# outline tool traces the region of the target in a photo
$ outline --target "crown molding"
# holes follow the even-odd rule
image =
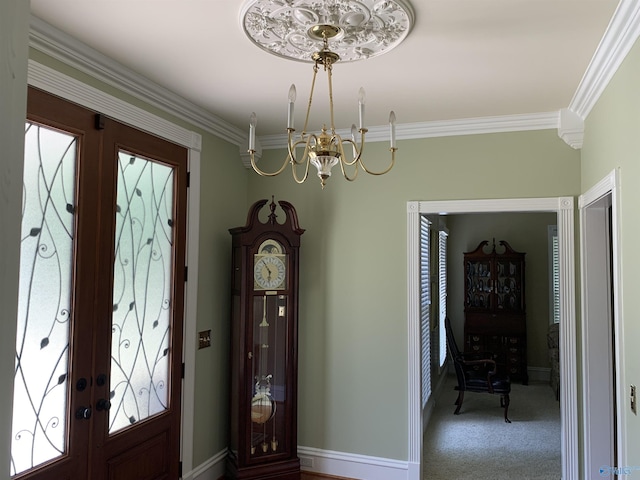
[[[438,137],[467,135],[550,129],[558,129],[559,121],[559,112],[544,112],[542,113],[485,117],[440,121],[400,124],[396,125],[396,139],[401,140],[418,139]],[[285,148],[287,143],[287,134],[267,135],[259,137],[263,149]],[[368,127],[367,140],[373,142],[389,141],[389,125]],[[350,137],[350,130],[342,129],[335,132],[344,137]]]
[[[575,149],[580,149],[582,146],[584,134],[584,119],[570,109],[564,109],[560,111],[560,116],[558,128],[558,136],[570,146]]]
[[[640,33],[640,3],[636,0],[620,0],[618,5],[603,36],[568,107],[560,112],[558,135],[570,146],[575,149],[582,148],[584,133],[584,122],[628,53],[635,43]]]
[[[640,33],[640,3],[636,0],[621,0],[585,73],[568,107],[573,112],[584,120],[586,118],[626,56],[635,43]]]
[[[55,59],[127,94],[139,99],[176,117],[238,146],[246,144],[247,134],[240,129],[193,103],[138,74],[40,19],[32,15],[30,21],[29,46],[50,56]]]
[[[200,152],[202,148],[202,139],[199,133],[189,130],[170,121],[152,114],[140,108],[125,101],[112,96],[79,80],[68,76],[52,68],[41,64],[29,58],[28,63],[28,84],[75,103],[94,111],[100,112],[116,120],[129,125],[133,125],[142,130],[193,150]]]

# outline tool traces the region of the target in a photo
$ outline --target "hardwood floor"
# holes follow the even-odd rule
[[[357,480],[344,477],[340,477],[322,474],[313,473],[305,472],[301,472],[301,480]],[[222,477],[218,480],[224,480],[224,477]]]
[[[349,479],[344,477],[340,477],[328,475],[305,472],[302,472],[301,476],[301,480],[328,480],[326,479],[333,480],[356,480],[354,479]]]

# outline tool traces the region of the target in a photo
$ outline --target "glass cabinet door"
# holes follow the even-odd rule
[[[489,261],[466,261],[467,286],[466,297],[466,306],[472,308],[489,309],[493,307],[493,290],[492,263]]]
[[[507,259],[500,259],[496,261],[497,279],[497,308],[505,310],[518,311],[523,310],[522,273],[522,262],[506,258]]]

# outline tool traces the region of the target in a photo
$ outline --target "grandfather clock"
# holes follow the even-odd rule
[[[264,223],[260,219],[260,215],[268,200],[259,200],[249,209],[246,226],[229,229],[232,236],[232,314],[230,444],[226,470],[227,478],[234,479],[300,480],[300,464],[297,454],[297,343],[299,260],[300,237],[305,230],[299,227],[296,211],[290,203],[280,200],[277,205],[273,198],[263,213]],[[276,209],[278,204],[286,217],[281,223],[277,221]]]

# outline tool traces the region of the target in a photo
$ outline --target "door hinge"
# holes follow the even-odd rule
[[[179,463],[178,474],[179,472],[179,477],[182,477],[183,471],[183,463],[181,460]]]
[[[105,126],[105,115],[100,113],[97,113],[94,118],[95,122],[95,129],[98,130],[104,130]]]
[[[188,189],[190,186],[190,184],[191,172],[187,172],[186,181],[186,185]]]
[[[183,361],[181,368],[181,378],[184,379],[185,377],[185,364]]]
[[[188,276],[188,266],[185,266],[184,273],[184,281],[187,282]]]

